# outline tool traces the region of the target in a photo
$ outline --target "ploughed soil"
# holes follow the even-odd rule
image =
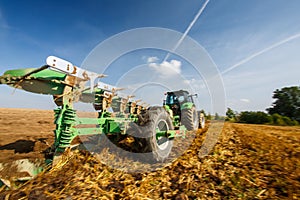
[[[54,135],[53,131],[55,128],[53,121],[54,116],[53,111],[25,109],[0,108],[0,163],[6,162],[11,160],[22,159],[30,159],[43,158],[43,151],[52,145],[54,139]]]
[[[115,169],[105,164],[98,158],[86,151],[72,151],[65,155],[63,161],[53,168],[42,173],[25,184],[8,188],[4,185],[0,189],[0,199],[300,199],[300,127],[289,127],[224,123],[218,123],[222,130],[217,144],[208,156],[199,158],[199,151],[207,133],[207,129],[197,131],[191,144],[180,157],[158,170],[142,172],[130,173]],[[43,151],[53,143],[53,111],[48,111],[17,109],[0,109],[0,164],[13,160],[24,158],[34,159],[43,157]],[[117,158],[124,163],[129,163],[133,168],[138,165],[138,161],[127,158]],[[108,149],[104,149],[107,158],[116,159]],[[175,151],[183,140],[175,141],[174,147]]]

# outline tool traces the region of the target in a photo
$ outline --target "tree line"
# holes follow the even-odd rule
[[[290,126],[299,125],[300,121],[300,87],[296,86],[290,87],[285,87],[281,89],[276,89],[273,94],[273,97],[275,100],[271,107],[266,109],[267,113],[260,111],[244,111],[239,113],[234,111],[230,108],[227,108],[226,116],[226,120],[228,121],[244,123],[257,124],[265,124],[282,125],[286,125]]]

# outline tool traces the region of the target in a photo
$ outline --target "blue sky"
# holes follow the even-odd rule
[[[242,1],[234,0],[211,0],[188,34],[192,38],[205,48],[215,63],[222,75],[226,96],[226,105],[235,110],[264,110],[272,104],[272,92],[278,88],[294,85],[299,85],[300,59],[298,52],[300,52],[300,28],[300,0],[263,0]],[[0,73],[12,68],[38,67],[44,64],[47,56],[54,55],[68,60],[75,64],[80,66],[88,54],[101,42],[114,35],[127,30],[144,27],[161,27],[175,30],[183,33],[203,4],[205,0],[150,0],[112,0],[64,1],[40,1],[36,0],[22,1],[0,0]],[[13,89],[1,84],[0,89],[1,96],[0,107],[21,107],[51,109],[55,107],[52,102],[51,97],[31,94],[18,90],[13,93]],[[132,66],[147,64],[147,59],[154,56],[161,62],[167,53],[156,50],[146,50],[134,52],[115,62],[115,66],[108,70],[109,75],[108,82],[114,82],[114,75],[127,70]],[[185,62],[181,59],[180,73],[193,83],[203,102],[202,107],[209,111],[209,94],[203,85],[203,80],[193,77],[191,71]],[[118,69],[117,65],[122,64],[128,68]],[[150,103],[156,103],[153,98]]]

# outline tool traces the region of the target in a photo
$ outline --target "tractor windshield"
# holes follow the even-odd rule
[[[188,102],[193,102],[193,99],[192,98],[187,91],[179,90],[181,91],[169,92],[166,98],[165,104],[166,103],[167,105],[182,104]]]
[[[178,101],[177,97],[173,94],[169,94],[166,99],[166,104],[168,105],[172,105],[176,103],[178,103]]]
[[[180,104],[184,103],[189,102],[191,101],[189,97],[187,92],[181,91],[180,91],[175,94],[177,97]]]

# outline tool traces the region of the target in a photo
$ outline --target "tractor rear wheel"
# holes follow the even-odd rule
[[[149,146],[153,155],[154,161],[159,162],[163,162],[169,155],[173,146],[173,140],[171,140],[166,136],[156,136],[156,132],[159,131],[163,131],[167,132],[168,130],[172,130],[174,129],[172,121],[169,115],[165,109],[161,107],[154,107],[149,109],[149,117],[150,121],[147,123],[146,128],[147,126],[147,131]]]
[[[142,117],[140,115],[138,123],[130,123],[125,135],[121,135],[118,139],[115,135],[114,137],[109,139],[113,139],[113,143],[125,150],[131,152],[136,153],[147,153],[145,154],[141,154],[141,157],[137,154],[135,158],[141,158],[146,161],[152,163],[159,162],[163,162],[169,155],[173,146],[173,140],[168,139],[167,135],[157,136],[157,131],[164,131],[167,133],[168,130],[172,130],[174,129],[172,121],[169,115],[165,109],[161,107],[152,107],[144,113]]]
[[[199,123],[198,116],[197,112],[194,106],[192,108],[188,109],[183,109],[181,112],[181,124],[185,126],[188,131],[195,130],[199,129],[198,128]]]

